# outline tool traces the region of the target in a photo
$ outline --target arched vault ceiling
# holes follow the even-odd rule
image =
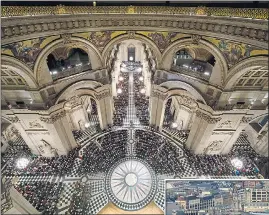
[[[10,44],[2,45],[1,53],[4,54],[16,57],[17,58],[33,68],[35,62],[42,49],[51,43],[59,38],[59,36],[51,36],[49,37],[43,37],[17,42]],[[229,68],[236,64],[242,60],[251,56],[260,55],[268,55],[268,50],[254,46],[242,43],[237,43],[226,40],[210,37],[201,37],[214,45],[221,50],[227,61]],[[174,32],[166,32],[140,31],[136,31],[135,34],[149,39],[155,43],[161,53],[165,52],[166,48],[170,46],[175,42],[185,38],[189,38],[192,36],[190,34],[186,34]],[[90,32],[76,33],[71,36],[81,38],[89,41],[101,52],[105,50],[110,41],[120,36],[126,35],[127,31],[98,31],[94,32]],[[203,52],[203,49],[196,48],[194,51],[198,58],[199,59],[202,55],[205,59],[210,57],[210,52]]]

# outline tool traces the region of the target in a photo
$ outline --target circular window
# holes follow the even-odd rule
[[[153,198],[156,191],[156,178],[154,173],[152,169],[143,161],[139,159],[135,158],[125,158],[114,165],[109,172],[106,179],[106,183],[108,195],[113,203],[119,207],[125,210],[137,210],[142,208],[148,204]]]

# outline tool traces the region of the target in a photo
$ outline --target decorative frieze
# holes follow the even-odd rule
[[[232,121],[228,120],[225,121],[219,124],[218,128],[232,128]]]
[[[268,26],[260,20],[245,20],[237,19],[233,22],[234,18],[214,17],[214,18],[207,16],[197,18],[194,16],[179,15],[175,16],[160,15],[155,18],[159,25],[154,24],[157,22],[149,22],[149,16],[142,14],[138,16],[108,14],[105,16],[96,14],[91,16],[85,15],[81,15],[78,17],[71,15],[52,17],[25,17],[22,22],[22,19],[3,20],[2,25],[2,45],[6,44],[32,38],[41,37],[45,34],[48,35],[54,35],[59,33],[59,31],[64,31],[67,33],[62,36],[67,43],[69,41],[71,33],[76,33],[76,29],[81,32],[92,27],[97,29],[111,28],[109,29],[119,28],[119,24],[124,29],[131,30],[129,34],[130,38],[134,36],[133,29],[138,30],[144,30],[154,27],[158,31],[166,30],[167,31],[173,31],[177,28],[177,32],[187,33],[190,31],[194,34],[192,37],[195,42],[199,42],[199,35],[210,36],[214,33],[215,37],[223,38],[224,35],[227,39],[232,39],[241,43],[244,39],[248,44],[261,47],[265,47],[268,36]],[[173,26],[170,26],[169,22],[173,22]],[[39,30],[35,31],[31,26]],[[137,25],[132,26],[133,22]],[[245,33],[249,31],[249,35]],[[258,31],[255,29],[261,29]]]
[[[208,147],[205,148],[203,152],[206,154],[214,151],[218,151],[221,150],[223,143],[223,141],[221,140],[214,140],[216,141],[212,141],[208,146]]]
[[[62,118],[66,115],[66,111],[64,110],[62,111],[54,114],[50,117],[40,117],[40,120],[49,124],[52,124],[58,120]]]
[[[33,120],[35,121],[29,122],[29,128],[43,128],[43,127],[37,120]]]
[[[240,119],[240,123],[248,123],[254,118],[250,117],[243,116],[241,120]]]
[[[61,34],[61,38],[63,39],[63,43],[66,44],[70,44],[71,42],[71,40],[72,34],[67,34],[69,33],[65,34]]]
[[[198,45],[200,41],[202,38],[202,36],[200,35],[193,35],[191,37],[192,39],[192,43],[196,45]]]
[[[213,118],[206,114],[198,110],[197,112],[196,110],[196,116],[206,121],[210,124],[215,124],[222,119],[220,118],[222,117],[214,118]]]
[[[188,96],[182,95],[175,95],[177,98],[179,104],[183,104],[188,107],[193,108],[197,106],[196,100]]]
[[[229,132],[231,131],[227,132],[212,132],[212,135],[232,135],[235,133],[233,132]]]
[[[101,100],[105,98],[110,96],[110,92],[108,91],[104,92],[100,93],[102,94],[95,94],[95,96],[97,100]]]
[[[17,116],[9,117],[8,115],[7,119],[13,123],[15,123],[19,122],[19,118]]]

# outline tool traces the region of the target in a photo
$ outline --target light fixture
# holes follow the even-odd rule
[[[145,94],[146,90],[143,88],[139,91],[143,94]]]
[[[141,81],[143,81],[143,76],[140,76],[139,79]]]
[[[86,122],[88,123],[85,123],[85,127],[88,128],[90,127],[90,123]]]
[[[142,68],[140,66],[138,69],[137,67],[137,72],[141,72],[142,70]]]
[[[72,68],[70,67],[72,66],[68,66],[68,69]]]
[[[118,88],[117,91],[118,94],[121,94],[122,93],[122,89],[120,88]]]
[[[174,122],[172,124],[172,128],[177,128],[178,126],[178,124]]]
[[[30,104],[34,103],[33,102],[33,100],[30,100]]]
[[[232,165],[236,168],[239,169],[241,169],[243,166],[243,162],[237,158],[235,158],[231,160]]]
[[[211,74],[208,72],[204,72],[205,75],[209,76]]]
[[[22,169],[23,169],[28,165],[30,161],[26,158],[19,158],[16,163],[17,168]]]
[[[133,61],[133,57],[131,55],[129,58],[130,61]]]
[[[119,80],[122,81],[125,79],[121,76],[119,76]]]
[[[52,74],[54,75],[58,73],[57,71],[53,71]]]

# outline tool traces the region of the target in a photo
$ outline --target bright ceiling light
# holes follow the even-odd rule
[[[17,168],[21,169],[25,169],[23,168],[27,167],[27,165],[28,165],[30,161],[26,158],[19,158],[16,163]]]
[[[143,94],[145,94],[146,90],[143,88],[139,91]]]
[[[57,71],[53,71],[52,74],[54,75],[58,73]]]
[[[232,165],[236,168],[239,169],[241,169],[243,166],[243,162],[237,158],[235,158],[231,160]]]
[[[205,75],[209,76],[211,74],[208,72],[204,72]]]
[[[174,122],[172,124],[172,128],[177,128],[178,126],[178,124]]]
[[[121,76],[119,76],[119,80],[122,81],[125,79]]]
[[[88,128],[90,127],[90,123],[85,123],[85,127]]]
[[[139,79],[141,81],[143,81],[143,76],[140,76]]]
[[[118,94],[121,94],[122,93],[122,89],[120,88],[118,88],[117,91]]]
[[[133,61],[133,57],[131,55],[129,58],[130,61]]]

